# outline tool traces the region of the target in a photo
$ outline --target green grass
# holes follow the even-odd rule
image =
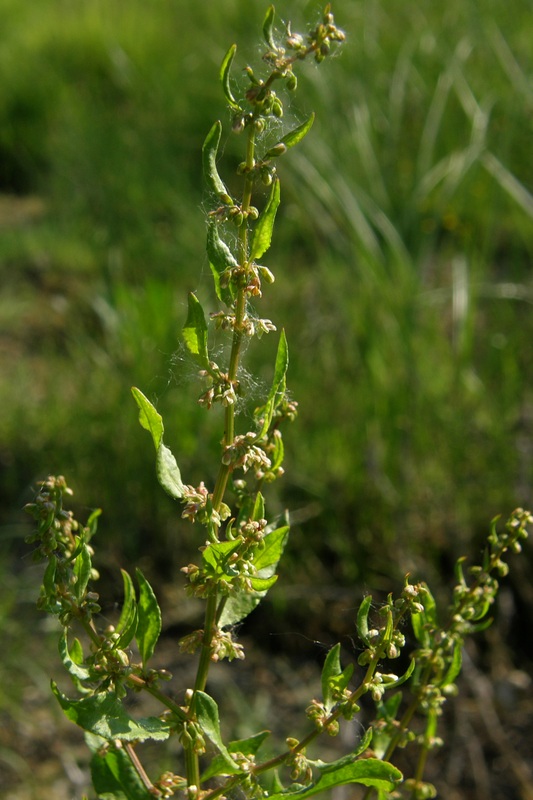
[[[532,97],[527,5],[467,2],[386,4],[338,2],[334,12],[350,37],[347,47],[326,69],[305,75],[307,107],[290,109],[298,121],[314,107],[318,117],[312,134],[284,170],[284,210],[273,254],[281,284],[267,316],[286,323],[291,354],[290,382],[302,414],[287,439],[289,467],[279,502],[312,519],[293,538],[315,552],[308,569],[322,580],[352,581],[371,570],[388,574],[411,568],[430,552],[436,570],[443,552],[458,555],[494,514],[531,501],[532,332],[530,259],[533,246],[533,175],[529,138]],[[1,191],[18,197],[16,225],[11,211],[0,219],[1,328],[0,453],[4,467],[2,506],[14,508],[32,481],[52,471],[65,471],[83,505],[105,507],[102,528],[110,549],[133,558],[150,538],[150,552],[167,559],[168,545],[181,530],[172,503],[160,495],[145,444],[128,391],[133,383],[159,402],[187,481],[200,475],[217,426],[190,433],[200,416],[192,370],[177,345],[188,290],[208,291],[199,149],[214,116],[227,113],[214,81],[223,53],[213,42],[228,42],[259,22],[265,9],[237,0],[213,4],[96,2],[20,4],[1,0],[5,22],[0,58],[6,78],[0,89]],[[277,11],[298,21],[315,4],[281,2]],[[195,277],[204,263],[205,282]],[[41,206],[23,205],[36,197]]]

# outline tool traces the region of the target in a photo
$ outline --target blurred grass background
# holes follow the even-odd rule
[[[272,610],[319,638],[329,617],[331,591],[350,586],[356,604],[363,588],[389,591],[407,570],[446,585],[455,557],[478,552],[492,516],[532,504],[533,454],[533,163],[531,152],[533,97],[530,8],[526,0],[450,0],[446,3],[337,0],[333,9],[349,40],[340,55],[320,67],[299,70],[300,89],[286,111],[290,122],[317,111],[313,133],[279,165],[283,196],[274,244],[266,260],[277,276],[260,313],[286,328],[291,353],[290,386],[300,405],[300,418],[285,435],[287,473],[272,497],[274,507],[292,509],[295,521],[286,570],[299,588],[278,586]],[[216,76],[228,44],[238,42],[237,64],[256,63],[264,3],[239,0],[187,4],[181,0],[42,0],[38,3],[0,0],[2,35],[0,43],[0,409],[0,542],[6,599],[1,611],[15,652],[19,636],[12,612],[37,592],[39,576],[24,557],[27,525],[20,510],[36,480],[54,472],[65,474],[82,508],[103,507],[98,554],[102,576],[142,559],[163,584],[196,552],[194,535],[155,481],[151,443],[139,426],[129,389],[136,384],[157,404],[187,483],[214,477],[212,454],[220,436],[220,418],[196,407],[199,388],[177,339],[186,314],[186,291],[197,290],[209,310],[215,308],[204,250],[205,191],[201,179],[200,146],[215,117],[229,122]],[[514,613],[510,634],[520,656],[531,660],[531,547],[525,559],[514,562],[510,583]],[[317,19],[320,3],[280,0],[276,11],[299,31],[303,19]],[[259,382],[269,379],[275,340],[251,348],[246,366]],[[238,138],[225,140],[226,169],[241,159]]]

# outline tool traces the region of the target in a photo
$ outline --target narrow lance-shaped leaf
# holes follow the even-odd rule
[[[231,90],[230,83],[230,73],[231,67],[237,48],[236,44],[233,44],[229,49],[224,58],[220,70],[220,78],[225,97],[230,107],[236,111],[240,111],[241,110],[239,105],[235,99]]]
[[[276,52],[277,48],[273,38],[273,24],[275,13],[275,9],[273,5],[270,5],[266,13],[263,23],[263,33],[265,41],[268,46],[272,50]]]
[[[182,336],[188,350],[195,358],[202,368],[206,369],[209,361],[207,343],[207,326],[203,310],[201,305],[194,293],[190,292],[188,296],[188,313],[186,321],[182,331]]]
[[[162,440],[164,428],[162,418],[151,403],[139,389],[132,387],[132,394],[139,408],[139,421],[142,427],[151,433],[156,451],[158,450]]]
[[[258,440],[265,436],[269,429],[273,414],[280,395],[285,391],[285,379],[289,361],[288,348],[284,329],[281,333],[277,352],[272,385],[265,405],[263,411],[263,421],[262,426],[257,436]]]
[[[238,266],[238,263],[231,252],[228,246],[221,240],[218,230],[218,226],[215,220],[209,218],[207,228],[207,236],[206,249],[215,284],[215,288],[218,298],[227,305],[231,307],[234,297],[231,287],[231,283],[224,285],[223,277],[227,270]]]
[[[280,203],[280,182],[277,177],[272,184],[270,194],[266,205],[262,213],[257,222],[254,232],[250,256],[251,261],[260,258],[270,247],[275,219],[276,213]]]
[[[445,687],[453,683],[460,673],[462,666],[462,648],[460,643],[456,641],[454,648],[452,659],[449,667],[440,684],[441,687]]]
[[[116,632],[120,635],[116,645],[120,650],[128,646],[134,637],[137,625],[137,610],[136,595],[133,582],[130,576],[125,570],[121,570],[123,578],[124,590],[124,600],[119,620],[116,627]]]
[[[152,656],[162,628],[161,612],[154,593],[152,587],[139,569],[136,569],[136,575],[139,588],[138,617],[138,623],[135,636],[144,667]]]
[[[372,595],[367,595],[360,604],[357,616],[356,625],[359,637],[365,645],[369,643],[369,637],[368,616],[372,600]]]
[[[222,201],[231,204],[231,199],[225,186],[219,175],[217,167],[217,156],[222,130],[222,125],[220,121],[216,121],[210,130],[204,142],[202,150],[204,177],[210,189],[219,196]]]
[[[268,150],[264,157],[265,160],[282,155],[289,149],[297,144],[304,138],[311,128],[315,119],[315,115],[313,112],[308,119],[298,126],[283,136],[278,143]]]
[[[141,426],[151,433],[156,451],[156,473],[160,484],[171,497],[178,499],[183,496],[184,488],[180,471],[175,458],[169,448],[163,444],[163,434],[164,430],[162,418],[150,402],[138,388],[132,387],[132,393],[139,410],[139,419]]]
[[[90,676],[90,672],[88,668],[81,665],[81,661],[76,661],[76,658],[83,657],[79,640],[75,639],[72,647],[69,651],[67,636],[67,629],[65,628],[59,640],[58,649],[63,664],[68,672],[75,681],[84,681],[88,680]]]
[[[78,601],[82,600],[85,594],[90,577],[92,565],[90,553],[87,545],[83,542],[80,547],[80,551],[76,557],[73,571],[76,578],[76,582],[73,587]]]
[[[326,711],[330,711],[334,704],[331,694],[331,679],[341,674],[340,653],[340,643],[336,643],[329,651],[326,657],[322,671],[321,677],[322,695]]]

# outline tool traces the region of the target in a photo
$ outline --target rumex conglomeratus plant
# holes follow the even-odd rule
[[[181,506],[181,518],[199,529],[199,558],[183,567],[187,592],[204,603],[204,626],[180,640],[180,651],[197,657],[196,678],[191,686],[175,686],[169,672],[150,665],[162,628],[161,613],[153,588],[139,569],[135,581],[123,570],[123,603],[116,624],[101,626],[92,545],[99,511],[82,525],[63,504],[71,492],[62,476],[41,481],[36,499],[26,507],[38,525],[30,538],[37,559],[47,561],[38,606],[57,617],[62,627],[59,654],[79,696],[72,700],[52,682],[52,690],[68,718],[84,729],[91,752],[91,776],[97,797],[133,800],[186,795],[191,800],[214,800],[238,790],[245,797],[278,799],[306,798],[344,784],[359,786],[360,796],[420,798],[435,797],[435,788],[423,779],[427,755],[440,744],[437,727],[443,703],[455,691],[464,637],[484,627],[498,588],[497,577],[505,573],[504,553],[519,549],[532,516],[518,509],[501,532],[493,525],[483,563],[465,573],[461,562],[457,566],[457,583],[449,610],[439,610],[428,586],[406,580],[403,589],[374,613],[370,594],[362,600],[356,619],[362,649],[356,664],[341,665],[339,644],[330,649],[323,666],[320,698],[313,698],[306,709],[310,732],[301,739],[289,735],[276,754],[260,755],[269,731],[261,730],[245,739],[225,741],[222,734],[217,703],[207,690],[210,668],[220,660],[244,659],[244,649],[235,636],[235,628],[260,602],[277,579],[276,571],[289,531],[288,519],[269,519],[264,494],[267,486],[283,474],[283,423],[295,419],[297,407],[287,391],[288,348],[284,331],[280,332],[271,385],[252,414],[237,413],[247,398],[240,371],[243,351],[250,340],[275,332],[275,324],[256,315],[255,306],[275,278],[270,268],[260,263],[270,246],[281,193],[276,163],[312,129],[313,115],[288,131],[283,128],[283,92],[297,89],[296,68],[308,58],[321,63],[345,38],[328,4],[317,24],[304,36],[293,32],[288,24],[280,35],[274,25],[274,7],[268,8],[262,29],[266,45],[261,72],[246,66],[243,86],[234,83],[231,72],[237,46],[229,48],[219,74],[230,113],[232,132],[243,139],[244,158],[237,168],[240,193],[231,192],[219,173],[218,158],[223,124],[215,121],[202,148],[204,177],[213,203],[207,218],[207,252],[219,308],[207,317],[197,296],[190,293],[182,338],[203,384],[199,402],[207,409],[222,407],[223,431],[214,484],[187,485],[164,438],[163,419],[139,388],[132,389],[142,427],[150,433],[156,452],[156,470],[161,485]],[[320,735],[336,736],[342,723],[356,718],[363,695],[375,705],[375,716],[351,751],[331,763],[320,759]],[[163,742],[173,738],[179,743],[182,755],[175,770],[151,777],[142,762],[139,744],[148,740]],[[161,715],[135,719],[126,701],[132,692],[147,693],[161,705]],[[210,357],[209,330],[221,330],[228,338],[227,363],[221,366]],[[413,774],[404,777],[394,763],[398,747],[413,749]],[[399,676],[390,665],[410,651],[406,669]]]

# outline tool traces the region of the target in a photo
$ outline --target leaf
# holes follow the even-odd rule
[[[277,177],[272,184],[270,194],[266,205],[255,226],[250,255],[251,261],[259,258],[269,249],[271,242],[276,213],[280,203],[280,182]]]
[[[119,739],[123,741],[144,741],[148,739],[160,741],[166,740],[169,735],[169,727],[167,723],[156,717],[151,717],[135,720],[128,715],[121,702],[113,691],[97,693],[79,700],[71,700],[61,693],[56,684],[52,680],[51,687],[67,718],[78,725],[86,731],[98,735],[108,741]]]
[[[269,730],[265,730],[244,739],[235,740],[229,743],[228,747],[229,753],[241,753],[247,756],[256,755],[262,744],[271,734]]]
[[[264,593],[274,585],[278,578],[277,574],[267,578],[255,576],[249,578],[251,586],[252,586],[255,592]]]
[[[445,687],[453,683],[460,673],[462,666],[462,648],[460,643],[456,641],[451,662],[451,663],[440,684],[440,687]]]
[[[387,684],[387,692],[391,689],[399,686],[406,682],[411,676],[416,666],[416,660],[412,659],[405,673],[394,681]]]
[[[307,134],[311,128],[314,122],[315,114],[311,113],[310,117],[300,125],[283,136],[280,141],[282,143],[289,149],[301,141]]]
[[[206,250],[214,280],[217,297],[228,306],[232,305],[234,297],[231,282],[226,287],[222,281],[222,277],[227,270],[237,267],[238,263],[232,254],[229,248],[220,238],[216,221],[210,218],[207,224],[207,237]]]
[[[223,199],[227,197],[230,199],[227,190],[218,173],[216,161],[222,130],[222,125],[220,121],[216,121],[210,130],[204,142],[202,149],[203,169],[205,179],[211,191]]]
[[[273,531],[265,536],[263,540],[264,547],[256,556],[254,560],[254,564],[259,573],[269,567],[277,566],[282,554],[288,538],[289,532],[289,525],[285,525]]]
[[[136,575],[139,588],[138,617],[138,623],[135,636],[144,667],[152,656],[162,628],[161,612],[152,588],[140,570],[136,568]]]
[[[73,571],[76,581],[73,587],[77,600],[82,601],[84,597],[90,577],[91,570],[92,566],[90,553],[86,544],[82,542],[79,552],[75,560]]]
[[[257,521],[264,519],[265,515],[265,505],[263,496],[261,492],[257,492],[252,513],[252,520]]]
[[[124,600],[119,620],[116,626],[116,631],[120,637],[117,642],[117,648],[122,649],[128,645],[134,637],[138,622],[136,596],[133,582],[129,574],[125,570],[121,570],[124,587]]]
[[[338,700],[339,695],[346,689],[353,673],[354,667],[350,663],[343,672],[340,662],[340,642],[330,649],[326,657],[322,671],[321,680],[323,700],[326,709],[328,713],[332,710]]]
[[[88,680],[90,676],[89,668],[81,666],[83,658],[83,654],[79,640],[75,639],[71,650],[69,651],[67,636],[68,629],[65,628],[59,640],[58,647],[61,659],[68,673],[77,681],[84,681]]]
[[[274,51],[277,51],[277,48],[273,38],[273,24],[275,13],[275,9],[272,4],[267,10],[263,23],[263,33],[265,41],[269,48]]]
[[[160,484],[170,497],[174,499],[180,499],[183,495],[185,488],[181,478],[181,474],[175,458],[170,449],[161,443],[156,456],[156,473]]]
[[[215,701],[206,693],[198,691],[195,696],[195,709],[198,722],[203,732],[217,748],[224,759],[226,764],[226,774],[236,774],[241,771],[239,765],[232,759],[230,754],[223,742],[221,737],[218,707]]]
[[[181,499],[185,488],[181,478],[181,474],[175,458],[170,450],[163,442],[163,436],[164,428],[162,418],[151,403],[139,389],[132,387],[131,391],[139,409],[139,419],[141,426],[151,433],[156,451],[156,473],[160,484],[167,493],[174,499]]]
[[[272,385],[265,405],[262,410],[263,420],[261,429],[257,435],[258,440],[264,437],[269,429],[273,414],[277,404],[285,392],[286,380],[286,374],[289,362],[287,341],[284,330],[282,329],[278,345]]]
[[[257,554],[253,562],[259,574],[254,578],[256,587],[260,587],[259,580],[272,579],[273,578],[289,534],[289,526],[287,525],[279,528],[266,535],[264,539],[264,549]],[[253,593],[247,592],[241,592],[228,596],[218,623],[221,628],[238,623],[251,613],[263,599],[274,580],[269,584],[263,584],[263,588],[257,588]]]
[[[49,561],[44,573],[42,587],[47,596],[54,595],[56,589],[55,582],[55,578],[57,567],[57,557],[53,554],[49,557]]]
[[[372,728],[368,728],[354,751],[333,762],[323,762],[319,760],[311,762],[317,769],[325,771],[331,771],[353,763],[358,760],[360,755],[364,753],[368,748],[372,740]]]
[[[364,644],[369,644],[369,638],[368,616],[373,597],[369,594],[364,598],[359,607],[356,621],[356,625],[359,637]]]
[[[263,731],[245,739],[237,740],[230,742],[227,749],[229,753],[241,753],[246,756],[255,755],[259,749],[264,740],[270,735],[270,731]],[[215,776],[228,774],[228,767],[224,756],[214,756],[206,770],[202,774],[201,779],[201,783]]]
[[[155,408],[140,390],[133,386],[131,390],[139,409],[139,421],[142,427],[151,433],[156,451],[158,450],[162,440],[164,429],[162,418]]]
[[[233,44],[229,49],[222,62],[220,69],[220,78],[225,97],[229,105],[236,111],[240,111],[241,109],[234,97],[231,90],[229,82],[231,66],[237,50],[237,45]]]
[[[241,540],[234,540],[211,543],[202,551],[202,559],[207,572],[212,576],[216,578],[225,578],[230,579],[234,577],[238,574],[236,569],[231,565],[230,560],[231,555],[241,547]]]
[[[291,131],[290,131],[281,138],[278,143],[268,150],[264,157],[265,160],[273,158],[283,154],[290,148],[294,146],[304,138],[311,128],[315,119],[315,115],[313,112],[308,119]]]
[[[110,748],[102,755],[95,751],[90,763],[91,777],[94,789],[97,793],[100,800],[153,800],[153,796],[143,784],[128,755],[123,748]]]
[[[207,343],[207,326],[203,310],[201,305],[194,293],[190,292],[188,296],[188,313],[186,321],[182,331],[182,336],[188,350],[196,359],[202,368],[206,368],[209,363]]]
[[[321,774],[318,780],[309,786],[293,789],[289,787],[286,791],[275,794],[269,796],[269,800],[285,800],[289,798],[296,798],[300,800],[323,792],[336,786],[355,783],[391,792],[402,778],[402,773],[395,767],[387,762],[372,758],[369,759],[360,759],[352,763],[336,768],[331,765],[321,768]]]
[[[340,643],[336,643],[329,651],[326,657],[322,671],[321,677],[321,681],[323,701],[327,711],[329,712],[333,706],[334,702],[331,697],[331,687],[330,682],[332,678],[341,674],[340,655]]]

